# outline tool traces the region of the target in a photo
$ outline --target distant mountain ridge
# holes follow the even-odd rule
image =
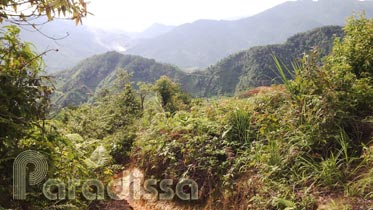
[[[318,27],[329,25],[343,25],[347,17],[352,15],[354,12],[365,11],[367,17],[373,17],[373,1],[345,0],[320,0],[318,1],[306,0],[286,2],[256,15],[238,20],[230,21],[199,20],[195,22],[178,26],[169,32],[157,37],[143,41],[129,48],[126,52],[128,54],[134,54],[155,59],[159,61],[174,64],[184,68],[188,68],[193,69],[206,67],[231,54],[248,48],[254,46],[272,44],[284,42],[289,36]]]
[[[169,32],[175,28],[177,26],[173,26],[161,24],[160,23],[157,23],[153,24],[149,27],[143,31],[139,33],[135,33],[135,35],[136,39],[147,39],[156,37]]]
[[[337,26],[328,26],[292,36],[283,44],[271,45],[255,47],[231,55],[223,59],[216,64],[203,71],[191,73],[186,73],[182,71],[177,67],[169,64],[158,63],[153,59],[147,59],[139,56],[127,55],[116,52],[110,52],[92,57],[84,60],[78,65],[71,69],[55,74],[57,82],[57,92],[54,97],[54,101],[57,107],[63,107],[69,105],[78,105],[88,101],[104,88],[112,86],[115,79],[116,73],[119,67],[133,73],[133,82],[142,81],[152,83],[158,79],[161,75],[166,75],[175,81],[181,84],[182,89],[197,97],[208,97],[222,95],[230,96],[251,88],[263,85],[270,85],[278,79],[276,72],[276,68],[272,56],[275,55],[286,65],[299,58],[314,47],[319,47],[322,55],[328,54],[331,50],[335,37],[343,37],[343,31],[341,27]]]

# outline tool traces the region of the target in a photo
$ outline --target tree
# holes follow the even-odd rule
[[[115,88],[114,86],[113,89],[114,87],[113,91],[116,92],[123,90],[128,84],[131,85],[131,80],[133,76],[133,73],[130,73],[126,70],[122,68],[118,68],[116,72]]]
[[[333,101],[335,103],[340,102],[334,106],[344,107],[343,108],[344,113],[356,116],[354,120],[371,115],[373,108],[373,23],[373,19],[367,19],[363,14],[358,18],[352,17],[348,19],[347,23],[344,29],[346,35],[343,40],[336,40],[333,50],[330,56],[327,57],[325,66],[329,82],[334,89],[333,96],[335,97]],[[346,120],[350,123],[352,121]]]
[[[138,92],[140,97],[140,102],[142,110],[144,110],[144,106],[145,98],[151,93],[152,89],[152,85],[144,82],[138,82],[137,84],[138,88]]]
[[[76,22],[77,24],[82,22],[82,18],[87,16],[87,3],[83,0],[4,0],[0,2],[0,22],[1,24],[4,20],[12,23],[19,24],[29,23],[28,20],[43,16],[46,16],[49,22],[58,16],[59,18],[61,15],[65,17],[70,18]]]
[[[333,52],[333,56],[340,62],[349,66],[358,79],[366,77],[373,77],[373,41],[372,37],[373,31],[373,19],[367,19],[362,14],[358,20],[353,17],[349,18],[345,27],[344,30],[347,35],[344,39],[343,42],[337,41],[334,48]]]
[[[2,38],[0,42],[0,129],[0,159],[7,155],[6,153],[12,151],[8,148],[15,148],[18,140],[24,135],[28,128],[39,124],[38,121],[46,119],[49,106],[49,97],[53,91],[52,87],[48,85],[48,78],[39,75],[41,70],[42,62],[41,57],[31,50],[31,44],[21,42],[18,37],[20,30],[14,26],[6,26],[7,31],[1,30],[0,34]]]
[[[7,153],[12,152],[12,148],[16,148],[17,141],[24,135],[28,128],[38,124],[38,121],[46,118],[49,106],[49,99],[52,91],[52,87],[48,82],[49,77],[39,76],[42,69],[43,63],[40,55],[33,51],[31,43],[25,43],[19,40],[19,35],[20,31],[18,27],[13,25],[3,27],[0,31],[0,133],[0,159],[5,157]],[[50,21],[62,12],[62,16],[69,17],[77,22],[81,22],[81,18],[87,16],[86,3],[82,0],[57,0],[6,0],[0,2],[0,23],[5,20],[17,24],[28,23],[29,19],[35,18],[46,15]]]

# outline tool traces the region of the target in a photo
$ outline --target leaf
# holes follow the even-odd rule
[[[51,10],[50,7],[46,7],[45,10],[48,20],[48,21],[52,20]]]
[[[232,130],[233,126],[231,126],[222,134],[222,138],[226,138],[224,137]]]

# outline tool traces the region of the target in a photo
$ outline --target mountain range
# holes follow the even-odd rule
[[[253,16],[233,21],[199,20],[195,22],[182,25],[175,28],[169,32],[145,41],[139,43],[129,48],[125,53],[139,55],[160,61],[177,65],[183,69],[190,70],[204,68],[233,53],[254,46],[280,43],[285,41],[291,35],[318,27],[329,25],[343,25],[347,17],[352,15],[355,12],[365,11],[367,17],[373,17],[373,1],[345,0],[299,0],[297,1],[289,1]]]
[[[299,0],[286,2],[253,16],[232,21],[220,20],[200,20],[178,26],[167,26],[160,24],[155,24],[141,33],[131,33],[119,31],[97,29],[83,25],[76,27],[71,21],[55,20],[41,27],[42,33],[55,38],[60,38],[70,34],[66,38],[59,40],[47,39],[43,34],[32,32],[28,29],[23,30],[22,36],[24,40],[33,42],[37,48],[41,52],[47,49],[59,49],[59,52],[49,52],[45,58],[48,72],[53,72],[71,68],[81,60],[90,56],[113,50],[155,59],[160,62],[173,64],[179,66],[182,70],[187,72],[204,69],[231,54],[255,46],[282,43],[291,35],[327,25],[343,25],[347,17],[357,12],[365,11],[366,17],[373,17],[373,1],[343,0]]]

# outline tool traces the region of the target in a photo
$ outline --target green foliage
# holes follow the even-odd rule
[[[140,104],[130,84],[126,83],[121,91],[114,90],[103,97],[98,99],[94,104],[86,104],[79,107],[80,108],[72,109],[66,108],[55,117],[62,121],[60,122],[67,124],[69,130],[73,133],[78,133],[84,137],[91,138],[101,139],[108,135],[112,134],[119,128],[132,125],[133,119],[141,115],[141,109]]]
[[[42,65],[40,57],[32,50],[32,45],[28,43],[24,43],[19,40],[19,29],[14,26],[8,26],[1,30],[0,34],[2,38],[0,44],[0,56],[1,58],[0,69],[0,138],[4,144],[4,139],[12,140],[16,141],[16,138],[24,135],[23,131],[32,126],[37,120],[46,118],[47,110],[49,106],[49,97],[53,88],[47,85],[48,81],[47,77],[40,76],[41,66]],[[1,150],[1,157],[5,151]]]
[[[9,186],[0,188],[0,190],[4,196],[1,199],[1,203],[10,208],[19,206],[18,202],[10,203],[7,201],[11,195],[11,188],[10,186],[12,174],[10,161],[20,152],[24,150],[30,149],[42,152],[46,156],[49,163],[49,177],[53,178],[57,178],[66,182],[73,179],[80,179],[80,180],[96,178],[105,182],[109,181],[114,172],[115,168],[111,165],[115,163],[122,164],[128,162],[129,153],[132,148],[132,143],[136,135],[136,130],[133,126],[136,119],[140,117],[142,112],[139,101],[134,92],[132,87],[126,78],[125,71],[122,76],[118,75],[118,86],[109,91],[107,95],[99,99],[92,105],[85,105],[78,108],[67,108],[58,113],[53,120],[49,120],[44,123],[43,129],[41,129],[41,122],[36,120],[24,130],[25,134],[18,139],[14,139],[13,148],[8,144],[5,163],[0,165],[2,173],[1,174],[2,183],[9,184]],[[81,195],[81,191],[77,189],[77,199],[69,201],[62,201],[55,205],[48,200],[41,197],[42,186],[36,186],[30,190],[30,195],[28,200],[22,203],[36,209],[45,208],[61,208],[69,206],[76,206],[71,209],[79,209],[87,207],[87,202]],[[3,151],[4,147],[0,147]]]
[[[144,82],[139,82],[137,83],[139,98],[140,96],[140,102],[142,110],[144,110],[145,107],[144,106],[146,97],[149,96],[153,89],[152,85]]]
[[[27,200],[17,201],[12,199],[12,160],[21,152],[27,150],[35,150],[47,157],[49,169],[48,177],[56,177],[66,182],[70,178],[83,179],[95,175],[87,170],[87,166],[83,162],[85,156],[75,144],[79,137],[72,140],[64,136],[55,129],[54,123],[47,120],[50,103],[50,98],[53,88],[50,83],[49,77],[41,76],[43,63],[41,58],[43,54],[38,55],[34,51],[33,46],[29,43],[22,42],[19,38],[20,29],[12,24],[0,29],[0,168],[1,196],[0,200],[1,208],[28,209],[57,208],[67,208],[74,209],[87,207],[86,203],[80,199],[69,201],[63,201],[53,204],[43,196],[41,196],[42,184],[34,186],[27,186]],[[85,1],[11,1],[0,1],[0,22],[8,22],[21,25],[28,24],[28,19],[44,15],[50,20],[58,13],[62,12],[64,16],[71,14],[76,23],[81,22],[81,18],[87,14]],[[78,189],[78,198],[82,194]]]
[[[53,120],[46,120],[50,88],[41,81],[38,56],[33,53],[28,45],[18,41],[16,28],[10,27],[7,32],[3,32],[1,74],[0,136],[0,177],[1,183],[11,184],[11,164],[7,163],[20,151],[31,149],[39,151],[47,156],[51,167],[49,176],[65,180],[72,179],[97,178],[106,182],[115,171],[122,169],[117,164],[135,163],[144,170],[146,177],[179,179],[188,178],[195,180],[199,187],[200,203],[208,209],[222,208],[227,209],[316,209],[323,194],[345,190],[345,194],[360,199],[372,199],[372,153],[373,110],[372,53],[373,19],[358,18],[350,19],[345,29],[345,38],[336,40],[332,52],[320,63],[320,57],[327,52],[314,50],[298,63],[294,63],[291,71],[287,69],[287,62],[281,63],[279,58],[272,63],[277,66],[284,85],[269,87],[267,91],[245,99],[192,99],[170,78],[183,78],[184,85],[192,81],[171,67],[134,56],[124,56],[117,53],[108,53],[88,60],[88,67],[82,64],[71,80],[62,86],[66,90],[78,84],[71,99],[79,103],[90,99],[89,103],[74,107],[64,108],[56,114]],[[22,203],[10,203],[10,187],[0,188],[2,206],[9,208],[22,208],[27,205],[33,208],[87,208],[87,202],[79,198],[73,201],[64,201],[54,204],[39,198],[40,186],[34,186],[30,191],[30,199]],[[130,79],[137,81],[142,74],[156,84],[137,83],[138,90],[134,89]],[[165,66],[168,76],[159,77],[160,72],[147,74]],[[302,43],[298,35],[291,39],[295,46],[311,45]],[[272,53],[257,47],[258,55],[265,54],[272,59]],[[207,78],[202,74],[193,78],[200,82]],[[238,65],[235,74],[240,75],[239,64],[232,59],[231,64]],[[328,29],[323,28],[320,33],[330,35]],[[322,37],[314,42],[329,43]],[[71,72],[63,72],[60,76],[66,78]],[[348,199],[342,206],[348,208],[350,204]],[[225,77],[225,72],[219,72],[213,76],[219,75]],[[129,67],[129,73],[119,67]],[[152,95],[153,90],[158,96],[145,98]],[[278,45],[270,49],[282,49]],[[362,203],[362,209],[369,206]],[[94,93],[92,98],[87,93]],[[24,132],[16,132],[19,128]]]
[[[331,50],[334,38],[334,36],[343,37],[342,27],[332,26],[317,29],[304,33],[295,35],[288,39],[287,42],[281,45],[271,45],[260,47],[255,47],[227,57],[204,71],[187,74],[183,72],[174,66],[158,63],[153,60],[143,58],[138,56],[124,55],[114,52],[107,53],[87,59],[72,69],[56,74],[57,84],[57,91],[52,99],[58,108],[65,107],[69,105],[77,105],[89,101],[103,90],[112,87],[117,75],[116,71],[120,68],[126,69],[129,73],[133,73],[132,79],[135,84],[138,82],[153,83],[163,75],[165,75],[174,81],[178,82],[183,90],[195,96],[206,97],[220,95],[232,95],[248,89],[249,88],[282,82],[275,72],[276,66],[271,55],[275,54],[286,65],[290,65],[293,60],[301,57],[303,53],[308,51],[315,47],[319,47],[321,51],[321,56],[327,55]],[[285,75],[289,78],[289,73]]]
[[[113,158],[115,163],[119,164],[123,164],[131,162],[130,161],[130,156],[132,151],[133,145],[134,142],[137,136],[136,131],[136,127],[132,127],[130,126],[126,128],[118,130],[118,131],[104,139],[104,142],[110,142],[110,154]]]
[[[372,75],[373,68],[372,64],[373,60],[372,41],[373,23],[372,19],[366,19],[362,17],[359,19],[349,19],[345,30],[346,36],[343,41],[337,40],[332,53],[326,60],[327,63],[325,67],[328,74],[326,79],[335,90],[333,94],[331,92],[329,97],[334,99],[334,106],[343,110],[338,110],[339,112],[351,114],[353,118],[361,118],[369,115],[372,111],[373,98]],[[342,100],[346,98],[350,98],[350,100]],[[342,117],[347,117],[342,114]]]
[[[83,137],[88,145],[91,141],[93,147],[84,149],[92,152],[92,148],[96,148],[97,146],[104,145],[117,164],[126,163],[128,160],[129,154],[132,148],[133,141],[136,136],[136,131],[133,126],[137,118],[141,117],[142,113],[141,105],[139,100],[136,96],[136,94],[131,85],[130,80],[131,75],[121,69],[118,73],[115,83],[116,85],[97,98],[94,104],[86,104],[74,109],[64,108],[55,118],[59,123],[58,128],[59,126],[63,133],[72,134],[78,134]]]
[[[54,123],[47,120],[48,113],[50,104],[49,100],[53,87],[50,85],[49,78],[41,75],[42,62],[41,57],[34,52],[31,44],[21,42],[18,37],[19,29],[14,26],[8,26],[1,32],[0,55],[1,59],[0,66],[0,158],[0,178],[2,185],[0,189],[1,197],[0,202],[2,206],[9,208],[25,208],[36,209],[45,208],[52,205],[49,201],[40,195],[42,188],[42,184],[28,188],[29,195],[27,200],[23,201],[12,201],[12,162],[19,153],[26,150],[35,150],[40,152],[47,157],[49,168],[48,173],[49,177],[57,177],[67,181],[68,178],[75,178],[79,179],[95,175],[86,169],[88,168],[83,162],[85,154],[79,151],[78,140],[67,138],[55,130]],[[79,206],[83,207],[87,204],[78,199],[73,201],[67,202],[64,201],[53,207],[64,206],[70,206],[71,208]]]
[[[40,75],[42,63],[40,57],[33,51],[31,43],[24,43],[19,40],[19,29],[14,26],[7,26],[0,30],[0,102],[0,179],[3,187],[0,190],[4,191],[1,202],[8,203],[10,194],[7,188],[11,189],[12,166],[11,162],[19,152],[23,151],[19,144],[23,139],[32,134],[34,128],[40,134],[39,138],[45,138],[41,145],[51,144],[46,140],[44,123],[40,122],[45,120],[48,112],[49,104],[49,97],[53,88],[49,86],[48,78]]]
[[[367,199],[373,199],[373,169],[372,165],[373,161],[373,148],[372,146],[368,147],[366,145],[363,149],[362,160],[360,164],[360,171],[363,171],[356,177],[354,177],[353,181],[351,181],[348,185],[348,194],[354,196],[358,195],[362,196]]]
[[[189,105],[191,100],[189,95],[188,95],[181,90],[179,85],[174,82],[169,78],[166,76],[161,76],[160,79],[155,82],[154,86],[154,90],[159,96],[161,100],[161,104],[162,106],[166,112],[170,112],[171,114],[177,111],[178,110],[186,109]]]
[[[373,20],[364,18],[361,14],[359,20],[352,17],[348,19],[346,26],[344,29],[347,35],[343,41],[344,42],[336,41],[332,56],[334,56],[334,62],[337,60],[347,64],[350,66],[352,72],[356,75],[357,79],[373,77],[373,48],[372,50],[373,42],[372,38],[373,28]]]
[[[149,175],[153,175],[159,178],[168,178],[179,179],[184,177],[193,179],[198,182],[199,186],[205,186],[202,195],[204,197],[212,190],[212,186],[217,183],[220,178],[219,176],[226,169],[229,164],[225,148],[226,143],[221,139],[221,135],[223,128],[221,124],[212,119],[218,114],[213,112],[215,106],[207,108],[195,106],[192,112],[179,111],[170,117],[163,113],[156,114],[151,120],[151,124],[146,124],[140,128],[141,132],[136,140],[136,149],[138,152],[134,154],[138,163]]]

